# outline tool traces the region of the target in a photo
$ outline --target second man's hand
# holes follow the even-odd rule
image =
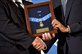
[[[54,19],[52,22],[52,27],[53,25],[54,29],[58,29],[62,32],[69,32],[69,28],[64,26],[65,25],[61,24],[58,20]]]

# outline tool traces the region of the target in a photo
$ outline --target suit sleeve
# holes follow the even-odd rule
[[[34,39],[34,37],[33,36],[28,34],[25,30],[21,29],[20,28],[16,23],[15,24],[11,18],[11,15],[9,18],[6,11],[3,5],[2,6],[0,1],[0,36],[4,38],[2,39],[4,39],[8,42],[22,47],[26,49],[29,48],[29,47],[32,43]]]
[[[74,2],[74,6],[73,4],[71,10],[68,21],[69,22],[69,26],[71,31],[71,33],[75,33],[82,32],[82,0],[77,0],[79,1],[76,0],[75,4]]]
[[[81,32],[82,30],[82,22],[77,22],[79,23],[76,23],[68,26],[70,26],[70,33],[74,33]]]

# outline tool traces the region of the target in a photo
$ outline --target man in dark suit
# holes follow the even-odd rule
[[[63,46],[62,47],[64,52],[62,53],[65,54],[82,54],[82,17],[81,19],[82,15],[82,0],[67,0],[66,5],[66,6],[67,7],[61,8],[66,12],[63,12],[62,16],[64,16],[59,23],[59,20],[55,19],[52,21],[52,26],[53,24],[54,29],[58,29],[61,33],[63,35],[58,36],[62,38],[58,41],[61,43],[62,43],[63,38],[65,40],[66,38],[66,41],[65,41]],[[65,8],[67,9],[65,10],[64,8]]]
[[[26,28],[25,20],[23,16],[21,15],[18,7],[16,3],[15,3],[11,0],[0,0],[0,54],[39,54],[37,53],[39,52],[35,53],[36,51],[36,49],[39,50],[39,51],[44,49],[46,45],[45,44],[39,37],[34,38],[33,36],[29,34]],[[34,49],[31,49],[30,48],[32,45],[35,49],[36,48],[35,50],[34,48],[35,52],[32,53],[32,51],[30,51]]]

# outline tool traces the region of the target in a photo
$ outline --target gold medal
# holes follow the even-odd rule
[[[40,27],[43,27],[44,25],[42,21],[40,23]]]

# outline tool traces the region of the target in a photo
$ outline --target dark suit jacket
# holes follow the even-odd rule
[[[69,25],[71,30],[71,33],[67,34],[68,36],[66,38],[67,43],[68,47],[68,54],[82,54],[82,17],[81,19],[82,15],[82,0],[68,0],[66,10],[65,19],[64,23],[65,21],[65,25]]]
[[[66,11],[65,16],[64,16],[61,4],[60,0],[52,0],[54,1],[53,4],[54,2],[55,14],[56,18],[65,26],[69,25],[71,30],[71,32],[69,33],[61,33],[61,31],[58,35],[59,40],[60,39],[58,43],[58,54],[82,54],[82,17],[81,19],[82,15],[82,0],[68,0],[66,8]],[[63,50],[62,49],[64,49],[64,53]]]
[[[25,19],[23,18],[25,17],[22,17],[19,13],[17,6],[11,1],[13,0],[0,0],[0,54],[31,54],[30,51],[30,47],[34,39],[35,38],[31,35],[29,35],[27,29],[26,31],[26,27],[25,22],[22,22],[21,18]],[[31,53],[33,54],[35,52]]]

